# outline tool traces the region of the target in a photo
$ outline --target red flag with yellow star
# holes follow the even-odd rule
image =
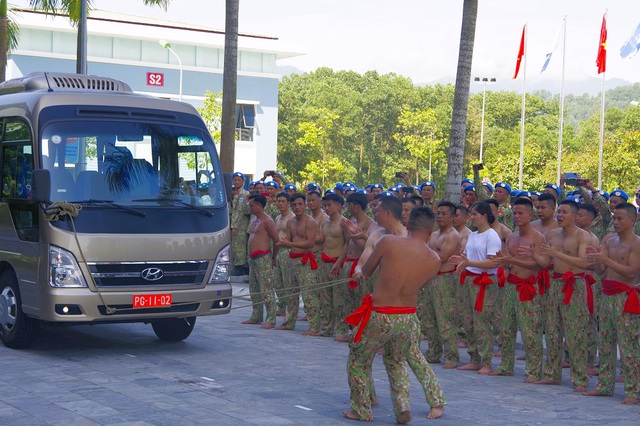
[[[606,54],[607,46],[606,48],[607,40],[606,15],[604,13],[603,17],[601,29],[600,39],[596,61],[596,64],[598,68],[598,74],[602,73],[606,71]]]
[[[522,60],[525,54],[525,34],[526,24],[523,28],[520,45],[517,59],[515,73],[513,77],[513,80],[517,78]]]

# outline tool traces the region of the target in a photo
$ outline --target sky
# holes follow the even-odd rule
[[[462,18],[462,0],[240,0],[239,32],[278,37],[284,49],[304,53],[304,55],[278,61],[279,66],[295,67],[304,73],[325,66],[338,70],[351,70],[361,73],[374,69],[383,74],[391,72],[411,78],[414,83],[453,82],[455,78]],[[562,65],[562,49],[556,50],[546,71],[540,73],[547,52],[551,50],[563,20],[566,15],[566,54],[565,81],[600,79],[595,64],[603,15],[607,12],[608,43],[606,80],[621,79],[634,83],[640,81],[640,54],[625,61],[619,55],[620,48],[631,36],[640,23],[640,0],[479,0],[472,77],[493,77],[515,90],[523,85],[523,68],[517,81],[512,81],[523,26],[527,24],[526,84],[541,87],[556,85],[561,81]],[[225,19],[225,0],[173,0],[167,9],[145,7],[142,0],[93,0],[93,8],[109,11],[224,29]],[[28,0],[8,0],[11,5],[28,6]]]

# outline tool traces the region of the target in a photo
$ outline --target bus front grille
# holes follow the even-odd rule
[[[112,288],[131,287],[168,286],[190,286],[202,284],[205,279],[205,275],[209,265],[209,261],[189,261],[187,262],[159,262],[147,263],[143,262],[117,263],[92,263],[88,265],[95,283],[100,288],[108,287]]]

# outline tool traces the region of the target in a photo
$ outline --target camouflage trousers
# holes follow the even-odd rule
[[[302,294],[303,300],[311,300],[314,302],[305,304],[305,310],[308,316],[310,331],[318,331],[318,325],[317,320],[314,324],[312,318],[317,318],[318,313],[317,309],[316,280],[316,273],[311,268],[310,264],[303,265],[300,259],[293,259],[289,258],[287,265],[288,273],[286,283],[286,313],[284,322],[282,325],[293,330],[297,321],[299,307],[300,295]]]
[[[242,266],[246,265],[248,260],[247,245],[248,241],[248,237],[247,230],[238,229],[238,236],[231,236],[232,262],[234,266]]]
[[[415,314],[401,314],[393,315],[381,314],[373,311],[359,342],[349,344],[350,349],[347,365],[348,380],[350,388],[351,407],[360,419],[369,421],[373,419],[371,409],[371,395],[370,386],[372,382],[371,375],[373,360],[379,348],[384,348],[383,359],[390,383],[392,401],[396,418],[404,411],[410,411],[409,402],[409,391],[410,385],[409,376],[405,364],[412,342],[419,342],[419,325]],[[428,365],[420,353],[422,359],[423,369],[426,373]],[[438,402],[440,396],[434,398],[434,402]]]
[[[264,311],[266,307],[266,322],[270,322],[275,324],[276,316],[276,304],[274,288],[274,269],[272,265],[272,257],[269,253],[249,259],[250,274],[249,279],[249,287],[251,300],[253,305],[251,319],[253,321],[262,322]]]
[[[501,362],[496,371],[502,375],[514,375],[515,345],[519,323],[521,332],[523,344],[526,348],[525,374],[527,378],[539,380],[541,377],[543,357],[542,332],[542,311],[537,292],[533,299],[528,301],[521,301],[515,284],[507,283],[503,289],[501,335]]]
[[[501,287],[497,285],[496,286],[494,293],[495,299],[495,310],[493,319],[492,323],[493,333],[493,342],[500,348],[502,347],[501,336],[502,312],[502,308],[505,290],[505,286]],[[497,278],[496,280],[496,285],[497,283]]]
[[[612,296],[602,295],[600,323],[600,367],[596,390],[605,395],[613,395],[616,376],[617,344],[620,348],[622,369],[624,373],[624,392],[626,397],[640,398],[640,315],[635,315],[623,311],[628,295],[624,293]]]
[[[439,362],[442,356],[444,346],[444,360],[446,364],[458,365],[459,355],[457,345],[457,334],[455,322],[456,312],[456,293],[458,285],[458,276],[453,273],[447,273],[435,277],[423,287],[425,297],[423,318],[420,318],[421,328],[424,327],[426,337],[428,341],[428,349],[425,354],[428,362]]]
[[[274,271],[274,287],[277,297],[277,311],[282,312],[286,312],[287,301],[285,296],[286,292],[285,284],[287,279],[288,272],[289,248],[280,247],[276,260],[276,267]]]
[[[495,316],[496,302],[497,298],[495,294],[497,290],[496,278],[495,274],[488,277],[492,280],[492,285],[487,285],[486,287],[482,311],[476,311],[475,308],[476,301],[480,292],[480,286],[473,283],[475,276],[467,276],[463,285],[461,297],[463,306],[462,317],[462,322],[467,341],[467,350],[470,356],[470,362],[480,364],[483,366],[491,366],[491,362],[493,357],[493,321]]]
[[[546,296],[545,317],[547,356],[542,378],[557,383],[561,383],[562,376],[561,365],[563,354],[562,344],[563,328],[569,355],[571,379],[573,386],[588,386],[588,381],[586,368],[587,360],[587,352],[586,331],[589,315],[587,303],[586,283],[582,277],[576,277],[573,294],[568,306],[563,303],[565,295],[562,291],[564,283],[563,279],[552,279],[550,288]]]
[[[587,367],[595,367],[597,364],[597,359],[598,349],[600,344],[599,339],[599,327],[600,307],[602,295],[602,286],[601,277],[597,276],[597,280],[593,285],[593,296],[594,300],[593,315],[590,316],[586,332],[587,334]]]
[[[334,264],[334,263],[319,262],[318,277],[319,321],[320,332],[325,336],[347,337],[349,330],[349,325],[342,320],[355,309],[355,304],[354,291],[350,289],[347,282],[333,285],[329,285],[332,280],[338,280],[347,279],[349,274],[349,269],[344,267],[342,268],[338,277],[334,279],[330,278],[330,271]]]

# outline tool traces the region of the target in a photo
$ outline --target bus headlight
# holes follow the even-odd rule
[[[229,280],[230,256],[230,245],[227,245],[218,253],[211,276],[208,283],[221,282],[225,282]]]
[[[59,247],[51,246],[50,249],[50,256],[49,260],[50,264],[49,281],[49,285],[53,287],[87,287],[87,284],[82,274],[73,254]]]

